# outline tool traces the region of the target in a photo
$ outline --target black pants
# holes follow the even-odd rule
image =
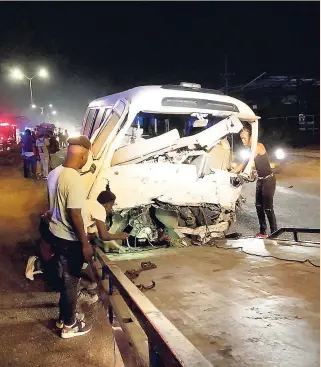
[[[72,325],[75,321],[76,307],[77,303],[78,287],[82,268],[84,261],[81,242],[75,241],[70,241],[55,237],[55,243],[53,246],[54,252],[60,268],[61,274],[59,309],[59,320],[61,320],[67,325]]]
[[[258,180],[256,187],[256,208],[259,221],[260,229],[260,234],[266,234],[267,229],[266,218],[267,217],[269,222],[271,233],[275,232],[277,230],[277,226],[276,219],[273,206],[273,198],[275,193],[276,183],[276,179],[274,175],[266,179]]]

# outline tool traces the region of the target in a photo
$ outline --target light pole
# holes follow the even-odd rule
[[[57,115],[57,111],[55,110],[52,111],[46,115],[46,119],[44,120],[49,120],[50,115],[55,115],[53,116]]]
[[[26,76],[20,69],[16,68],[12,70],[11,75],[14,79],[19,80],[23,80],[21,79],[25,78],[29,80],[30,98],[30,105],[33,109],[34,102],[33,104],[33,98],[32,81],[34,78],[38,76],[39,77],[45,79],[48,77],[48,73],[47,70],[43,68],[39,69],[39,71],[31,77]]]

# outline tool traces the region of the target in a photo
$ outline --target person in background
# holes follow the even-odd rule
[[[41,164],[41,176],[46,179],[47,179],[49,172],[49,149],[50,143],[47,135],[41,134],[36,141],[36,146],[37,146]]]
[[[62,148],[63,146],[63,134],[61,130],[61,128],[59,128],[58,133],[59,147]]]
[[[67,142],[69,138],[68,132],[66,128],[65,131],[62,137],[63,140],[62,141],[63,144],[62,144],[65,149],[67,146]]]
[[[257,176],[256,193],[256,199],[255,204],[260,227],[260,231],[255,235],[260,238],[267,238],[267,228],[266,217],[268,218],[271,234],[277,230],[277,224],[273,206],[273,202],[276,186],[276,178],[271,169],[268,155],[263,143],[258,143],[256,148],[254,161],[258,177]],[[241,130],[240,135],[243,145],[250,147],[251,145],[251,129],[250,125],[244,125],[244,128]],[[240,164],[230,172],[239,173],[244,169],[247,163],[247,162]]]
[[[34,141],[36,141],[38,137],[37,134],[37,129],[35,128],[32,132],[32,137]]]
[[[58,166],[57,162],[58,160],[56,154],[59,150],[59,144],[55,135],[52,135],[49,139],[50,144],[49,147],[49,165],[52,170]]]
[[[85,188],[79,172],[82,167],[86,164],[91,146],[89,139],[83,135],[79,137],[69,139],[68,143],[67,156],[64,163],[50,172],[48,176],[48,189],[50,212],[49,234],[50,234],[49,242],[58,261],[59,266],[62,270],[62,276],[60,292],[59,309],[59,320],[62,320],[63,326],[61,333],[61,338],[70,338],[83,335],[89,332],[92,329],[85,326],[84,316],[76,315],[76,307],[78,295],[78,289],[81,272],[84,261],[91,262],[93,254],[93,248],[88,241],[84,223]]]
[[[29,177],[30,169],[31,167],[32,174],[35,178],[36,176],[36,165],[37,165],[35,153],[35,142],[29,129],[27,129],[26,131],[25,129],[25,134],[22,140],[22,148],[24,160],[24,177],[27,178]]]

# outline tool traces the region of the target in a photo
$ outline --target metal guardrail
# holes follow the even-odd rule
[[[320,229],[314,228],[306,228],[288,227],[284,227],[280,228],[269,236],[268,238],[271,239],[279,239],[282,234],[287,233],[293,233],[293,237],[295,242],[304,242],[299,239],[299,233],[312,234],[320,234]]]
[[[115,313],[116,318],[131,344],[136,350],[135,354],[140,356],[140,365],[155,367],[174,367],[178,366],[191,367],[208,367],[213,366],[193,345],[149,300],[127,277],[117,265],[111,262],[103,251],[99,247],[96,251],[97,259],[101,265],[101,270],[102,284],[105,290],[108,294],[108,308],[109,321],[112,325]],[[141,350],[145,345],[148,345],[147,353]],[[133,321],[131,314],[136,318],[138,322]]]

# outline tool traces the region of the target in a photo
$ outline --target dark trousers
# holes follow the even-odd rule
[[[59,319],[63,321],[67,325],[72,325],[75,321],[76,307],[77,303],[78,287],[82,268],[84,261],[81,242],[75,241],[70,241],[55,237],[55,242],[53,246],[54,251],[61,273],[60,295],[59,304]]]
[[[259,221],[260,229],[260,234],[266,234],[267,229],[266,218],[267,217],[269,222],[271,233],[275,232],[277,230],[277,226],[276,219],[273,206],[273,200],[275,192],[276,186],[276,179],[274,175],[265,179],[258,180],[256,186],[256,209]]]
[[[33,174],[34,175],[36,175],[36,163],[37,165],[36,156],[34,155],[30,157],[28,157],[24,156],[24,177],[27,178],[29,177],[29,173],[30,169],[30,167]]]

